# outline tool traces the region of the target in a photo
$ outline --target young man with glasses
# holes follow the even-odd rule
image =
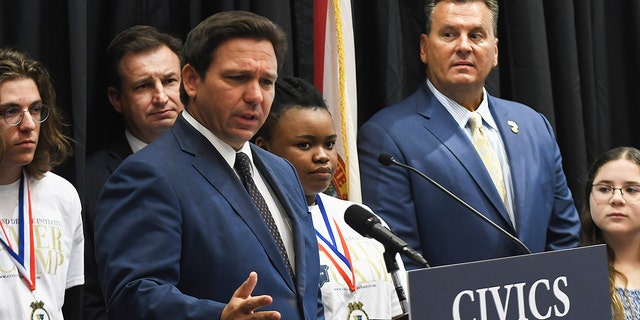
[[[64,319],[76,319],[80,319],[82,286],[84,282],[83,267],[84,243],[80,200],[77,192],[71,183],[49,170],[64,161],[71,151],[71,140],[62,133],[62,120],[55,106],[55,94],[49,74],[41,63],[30,58],[21,52],[10,49],[0,49],[0,135],[2,144],[0,158],[0,287],[0,319]]]

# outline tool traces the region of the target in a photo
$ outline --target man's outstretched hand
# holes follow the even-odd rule
[[[273,300],[271,296],[267,295],[252,297],[251,294],[257,283],[258,277],[256,272],[251,272],[249,276],[245,282],[241,284],[239,288],[235,291],[233,296],[222,312],[221,316],[221,320],[251,319],[272,320],[279,320],[281,317],[280,313],[276,311],[255,311],[256,309],[270,305]]]

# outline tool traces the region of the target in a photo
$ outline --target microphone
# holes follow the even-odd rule
[[[372,238],[384,245],[386,249],[402,254],[424,267],[429,267],[429,265],[424,257],[419,253],[413,249],[393,232],[381,224],[381,222],[375,215],[359,205],[355,204],[346,209],[344,218],[347,224],[361,235]]]
[[[509,238],[523,250],[526,254],[532,254],[529,248],[517,238],[492,221],[484,215],[444,187],[417,169],[406,164],[398,162],[393,156],[387,153],[380,153],[378,159],[378,161],[385,166],[396,165],[407,169],[416,173],[428,181],[462,205],[486,222],[503,234]]]

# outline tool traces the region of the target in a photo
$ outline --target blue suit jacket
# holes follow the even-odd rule
[[[86,165],[85,184],[85,191],[83,207],[83,223],[85,238],[85,280],[83,300],[83,319],[99,320],[103,320],[107,319],[106,310],[104,299],[98,280],[94,249],[94,231],[95,211],[99,195],[106,181],[124,159],[133,153],[123,131],[113,142],[108,148],[99,150],[88,157]]]
[[[319,261],[314,229],[299,180],[291,163],[251,145],[255,164],[277,196],[290,219],[295,247],[296,280],[291,278],[274,240],[260,214],[234,171],[205,137],[180,116],[171,130],[140,151],[126,158],[106,183],[98,203],[95,228],[96,258],[100,280],[107,302],[109,317],[115,319],[219,319],[222,310],[234,292],[246,279],[251,271],[257,271],[258,282],[252,296],[267,294],[273,297],[273,303],[264,309],[279,311],[284,319],[315,319],[323,313],[319,285]]]
[[[444,107],[432,94],[425,84],[409,97],[397,104],[383,109],[359,128],[358,143],[363,202],[385,219],[391,228],[412,247],[422,252],[432,266],[488,259],[523,253],[511,240],[440,190],[418,175],[398,166],[385,167],[377,161],[379,153],[389,153],[399,161],[415,167],[452,192],[504,229],[520,239],[534,252],[575,247],[579,244],[579,218],[562,168],[561,157],[552,128],[544,116],[522,104],[489,96],[488,103],[504,143],[509,161],[513,184],[517,233],[513,228],[504,205],[483,163],[468,137]],[[406,261],[408,270],[417,267],[412,261]],[[517,125],[517,130],[513,130],[509,123]]]

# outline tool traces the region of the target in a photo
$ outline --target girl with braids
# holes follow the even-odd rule
[[[300,78],[288,77],[278,79],[275,84],[275,96],[268,118],[254,138],[254,142],[262,148],[286,159],[295,167],[304,191],[315,229],[320,258],[320,283],[325,319],[401,319],[404,315],[391,277],[387,271],[383,257],[386,248],[375,240],[360,235],[345,222],[344,217],[346,211],[354,202],[336,198],[325,193],[335,173],[338,160],[336,145],[337,135],[331,115],[321,93],[310,83]],[[396,254],[396,263],[403,279],[405,270],[401,258]],[[367,206],[362,207],[371,212]]]

